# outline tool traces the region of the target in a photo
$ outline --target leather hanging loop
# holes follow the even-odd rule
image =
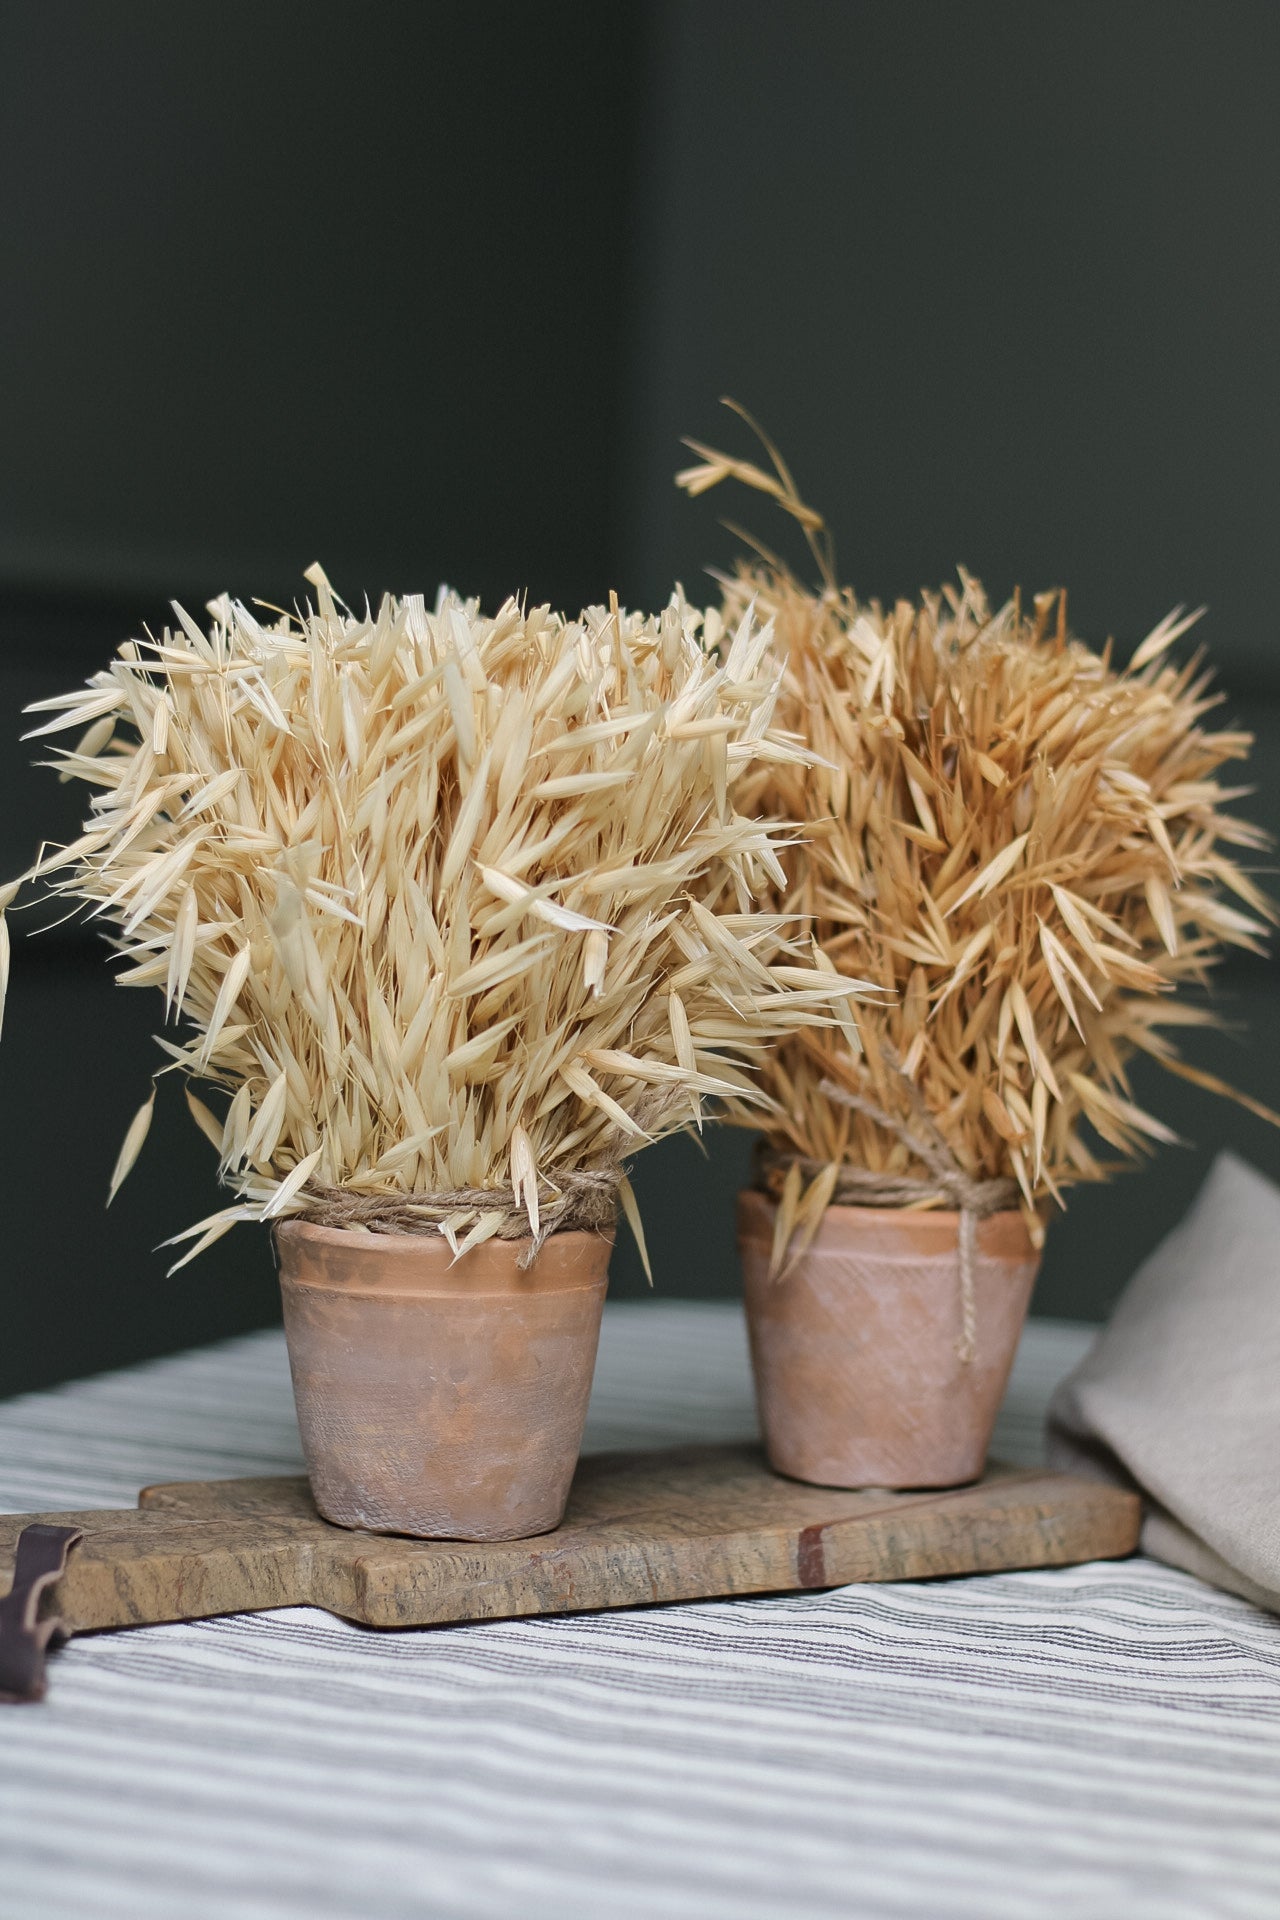
[[[46,1655],[51,1641],[64,1636],[62,1624],[56,1616],[38,1617],[44,1592],[63,1574],[70,1551],[83,1537],[81,1529],[36,1522],[25,1527],[17,1539],[13,1581],[9,1593],[0,1599],[0,1701],[13,1703],[39,1701],[46,1692]]]

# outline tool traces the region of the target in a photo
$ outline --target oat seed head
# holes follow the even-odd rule
[[[760,1101],[754,1073],[774,1041],[831,1014],[848,1024],[853,982],[832,980],[763,895],[782,895],[777,830],[738,800],[754,771],[803,758],[773,724],[779,677],[766,628],[745,608],[716,656],[701,643],[702,616],[679,595],[655,618],[594,606],[573,621],[510,600],[492,617],[457,596],[384,598],[375,610],[350,613],[313,568],[314,603],[269,621],[223,596],[204,628],[178,607],[173,628],[129,643],[82,690],[42,704],[36,735],[81,735],[53,764],[95,791],[81,838],[43,852],[26,876],[107,922],[125,986],[160,989],[166,1005],[165,1068],[204,1086],[191,1114],[215,1144],[235,1202],[190,1231],[191,1256],[237,1221],[309,1211],[322,1193],[378,1197],[462,1250],[502,1230],[545,1231],[571,1175],[619,1174],[623,1154],[702,1119],[708,1100]],[[117,1186],[144,1142],[151,1102],[131,1127],[112,1181]],[[494,1201],[439,1208],[431,1196],[480,1189]]]
[[[1250,735],[1207,722],[1218,701],[1199,658],[1173,665],[1168,650],[1197,616],[1169,615],[1120,670],[1069,632],[1065,592],[990,609],[979,582],[962,571],[957,584],[887,608],[835,583],[821,517],[804,504],[780,462],[771,474],[698,445],[701,464],[678,477],[690,493],[736,478],[767,493],[804,528],[825,581],[812,591],[773,556],[744,562],[725,587],[722,617],[730,630],[750,606],[772,622],[785,671],[774,722],[817,754],[817,765],[779,761],[750,770],[739,803],[759,817],[804,821],[803,838],[783,854],[786,881],[772,893],[777,911],[796,915],[831,962],[885,990],[859,1013],[860,1051],[835,1027],[795,1034],[767,1056],[762,1076],[780,1117],[768,1121],[769,1145],[826,1167],[848,1164],[891,1173],[923,1173],[899,1138],[822,1092],[824,1081],[909,1120],[908,1078],[963,1169],[980,1178],[1015,1177],[1035,1233],[1042,1202],[1080,1181],[1099,1180],[1173,1133],[1134,1103],[1127,1068],[1139,1052],[1218,1094],[1233,1090],[1179,1059],[1172,1032],[1214,1022],[1212,1009],[1179,991],[1205,985],[1225,946],[1259,951],[1275,911],[1239,860],[1268,846],[1267,836],[1226,809],[1237,793],[1219,782],[1223,766],[1247,757]]]

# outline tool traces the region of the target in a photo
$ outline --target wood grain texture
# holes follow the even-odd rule
[[[1137,1497],[1104,1485],[1042,1470],[993,1467],[979,1484],[940,1493],[847,1492],[803,1485],[772,1474],[755,1446],[695,1446],[673,1451],[591,1455],[581,1461],[563,1526],[535,1539],[499,1543],[428,1542],[338,1529],[318,1517],[303,1477],[184,1483],[147,1488],[135,1510],[0,1517],[0,1581],[11,1579],[16,1539],[31,1519],[81,1527],[85,1535],[47,1601],[72,1633],[310,1603],[369,1626],[394,1628],[1054,1565],[1125,1555],[1136,1547],[1140,1513]]]

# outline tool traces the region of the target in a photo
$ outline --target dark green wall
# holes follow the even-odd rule
[[[731,557],[711,505],[680,502],[669,487],[681,433],[729,434],[715,396],[732,391],[767,420],[838,531],[841,566],[864,592],[907,592],[965,562],[997,592],[1067,581],[1079,629],[1129,645],[1176,600],[1211,603],[1204,629],[1238,712],[1260,728],[1255,811],[1280,826],[1280,679],[1271,614],[1280,305],[1273,210],[1280,199],[1280,133],[1270,94],[1280,62],[1280,10],[1239,0],[922,4],[920,0],[695,0],[666,5],[225,4],[216,10],[13,0],[0,16],[0,233],[0,862],[9,874],[72,819],[70,796],[17,745],[22,701],[74,684],[173,593],[197,606],[214,590],[289,597],[316,556],[348,594],[450,582],[493,598],[518,586],[570,606],[614,586],[638,602]],[[207,1148],[172,1100],[110,1215],[100,1205],[122,1130],[146,1089],[155,1007],[115,989],[89,935],[64,929],[18,943],[0,1069],[0,1392],[261,1323],[276,1312],[266,1244],[244,1230],[170,1282],[153,1244],[215,1205]],[[1135,1261],[1185,1205],[1213,1149],[1227,1141],[1280,1176],[1280,1138],[1184,1087],[1145,1088],[1194,1143],[1102,1193],[1080,1193],[1052,1236],[1038,1303],[1057,1313],[1101,1314]],[[637,1177],[661,1290],[722,1295],[735,1286],[731,1205],[749,1147],[743,1136],[711,1136],[707,1158],[679,1139],[638,1162]],[[1224,1003],[1248,1034],[1202,1040],[1200,1056],[1264,1099],[1280,1100],[1280,999],[1270,967],[1230,968]],[[643,1284],[625,1245],[614,1262],[620,1291]],[[777,538],[760,507],[733,506]]]
[[[635,7],[399,4],[322,0],[224,0],[210,8],[87,0],[12,0],[0,24],[0,176],[6,297],[0,309],[0,571],[15,582],[167,597],[256,579],[261,594],[296,594],[301,569],[318,556],[348,596],[448,577],[492,596],[519,582],[537,595],[576,596],[596,581],[614,536],[612,462],[624,392],[622,304],[643,22]]]
[[[1261,0],[978,0],[843,4],[841,0],[735,0],[664,8],[654,68],[663,76],[640,209],[646,253],[640,377],[633,386],[627,571],[645,594],[733,549],[715,530],[715,505],[694,512],[671,492],[672,446],[681,434],[723,435],[732,424],[715,401],[729,392],[764,419],[837,531],[840,565],[865,593],[893,597],[967,565],[996,592],[1066,583],[1081,632],[1136,640],[1176,601],[1212,607],[1204,632],[1236,687],[1280,688],[1274,608],[1280,261],[1274,230],[1280,191],[1280,8]]]

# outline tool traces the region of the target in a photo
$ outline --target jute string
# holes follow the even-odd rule
[[[912,1105],[914,1125],[889,1113],[864,1095],[854,1094],[826,1080],[820,1090],[837,1103],[864,1114],[901,1141],[928,1170],[928,1178],[841,1165],[832,1197],[833,1204],[908,1208],[943,1203],[959,1213],[958,1260],[961,1303],[961,1332],[955,1348],[961,1363],[970,1364],[976,1356],[977,1323],[974,1278],[977,1225],[981,1219],[1017,1205],[1020,1191],[1012,1178],[977,1179],[963,1168],[925,1107],[912,1081],[898,1072]],[[796,1163],[810,1180],[824,1170],[822,1163],[793,1154],[764,1150],[757,1162],[763,1178]]]
[[[419,1195],[389,1191],[366,1192],[345,1188],[309,1185],[300,1196],[305,1204],[301,1217],[316,1225],[335,1228],[358,1228],[387,1235],[439,1231],[455,1246],[458,1233],[484,1215],[501,1216],[488,1237],[511,1241],[529,1238],[532,1244],[520,1265],[529,1266],[550,1234],[572,1231],[606,1231],[615,1224],[621,1165],[612,1164],[558,1175],[554,1188],[548,1184],[539,1195],[538,1233],[532,1235],[526,1206],[508,1189],[455,1189]]]

